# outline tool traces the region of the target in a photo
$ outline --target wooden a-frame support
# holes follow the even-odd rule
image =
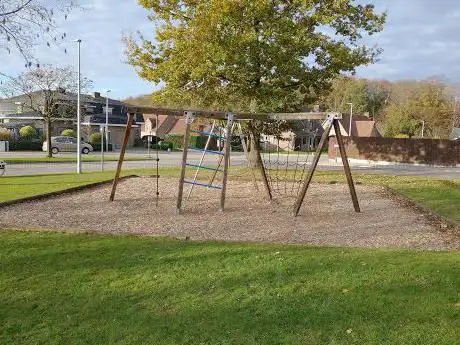
[[[335,114],[330,114],[326,121],[326,127],[317,149],[311,166],[305,178],[301,189],[294,204],[293,215],[297,216],[299,212],[319,161],[322,151],[325,147],[331,128],[334,127],[345,173],[355,211],[360,213],[360,208],[343,140],[338,119]],[[196,114],[193,112],[184,112],[186,119],[186,128],[184,138],[184,149],[182,159],[182,167],[179,184],[179,192],[176,206],[179,213],[181,210],[188,150],[186,149],[189,143],[192,120],[186,118],[191,116],[193,118]],[[110,201],[114,201],[116,191],[126,150],[134,119],[135,113],[129,112],[128,117],[127,124],[115,175],[112,186]],[[250,121],[248,125],[250,133],[251,147],[255,151],[257,159],[257,166],[259,167],[265,192],[269,201],[273,198],[258,144],[256,141],[257,136],[254,127]],[[224,150],[224,177],[223,186],[221,194],[221,210],[224,211],[226,187],[228,176],[228,172],[230,153],[230,140],[227,140]],[[231,138],[232,125],[227,128],[228,138]]]
[[[325,147],[331,128],[334,127],[334,129],[342,159],[343,165],[355,211],[360,213],[360,209],[349,164],[347,157],[342,135],[340,129],[339,120],[334,115],[330,115],[326,121],[326,127],[323,134],[314,157],[312,164],[305,178],[301,189],[294,204],[293,215],[297,216],[298,214],[313,176],[318,164],[322,151]]]
[[[127,126],[126,127],[123,141],[119,158],[116,173],[113,181],[111,194],[110,197],[110,201],[113,202],[118,184],[122,166],[127,146],[133,123],[135,113],[129,113],[128,116]]]

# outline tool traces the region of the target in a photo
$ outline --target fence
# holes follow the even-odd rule
[[[413,163],[444,166],[454,166],[460,163],[460,141],[432,139],[411,139],[389,138],[361,137],[356,137],[352,138],[344,138],[348,157],[358,159],[380,161],[385,161],[403,163]],[[334,158],[336,153],[336,141],[335,137],[331,137],[329,143],[329,158]]]

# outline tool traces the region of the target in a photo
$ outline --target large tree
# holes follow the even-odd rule
[[[58,31],[56,23],[57,16],[61,16],[66,19],[71,9],[76,6],[75,0],[0,0],[0,58],[3,53],[12,54],[18,51],[26,61],[27,66],[32,65],[33,55],[33,47],[40,43],[50,46],[59,42],[66,38],[66,33]]]
[[[41,66],[43,67],[30,69],[16,77],[7,77],[6,83],[0,85],[0,90],[12,101],[18,101],[22,103],[25,111],[31,111],[43,117],[46,125],[46,135],[48,147],[48,157],[52,157],[51,144],[52,125],[55,120],[59,118],[63,118],[72,119],[76,118],[76,113],[77,109],[76,98],[78,74],[70,67]],[[81,83],[82,90],[89,88],[92,82],[86,78],[82,78]]]
[[[149,40],[141,35],[139,40],[130,36],[126,39],[129,62],[135,67],[142,78],[163,86],[157,99],[183,105],[220,108],[224,110],[279,111],[299,110],[329,87],[332,80],[342,72],[353,73],[356,67],[372,63],[381,51],[375,47],[368,47],[362,43],[363,36],[373,34],[382,30],[386,15],[376,13],[373,5],[361,5],[352,0],[207,0],[139,0],[139,4],[151,12],[149,18],[156,28],[155,40]]]

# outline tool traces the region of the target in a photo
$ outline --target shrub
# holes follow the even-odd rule
[[[61,136],[67,136],[77,138],[77,134],[75,130],[71,129],[66,129],[62,131]]]
[[[38,134],[37,130],[33,127],[29,125],[22,127],[19,131],[20,137],[24,139],[29,139],[29,140],[37,137]]]
[[[98,143],[91,143],[91,145],[93,148],[94,152],[100,152],[101,150],[101,144],[100,142]],[[112,144],[109,144],[109,148],[108,146],[109,151],[112,151],[113,149]],[[106,145],[104,141],[104,152],[106,152]]]
[[[93,133],[92,133],[89,138],[89,143],[93,145],[94,144],[100,144],[101,142],[101,133],[97,132]]]
[[[10,141],[11,139],[11,135],[10,131],[4,128],[0,128],[0,141]]]
[[[10,142],[10,150],[13,151],[41,151],[42,149],[42,144],[41,140],[35,139],[30,140],[20,139],[21,140],[17,141]]]
[[[169,150],[167,149],[173,150],[174,146],[173,147],[173,143],[167,142],[163,142],[163,141],[158,144],[153,144],[152,143],[151,148],[157,150],[155,149],[164,150]]]
[[[184,136],[182,135],[170,134],[165,136],[165,140],[170,143],[172,143],[174,149],[182,148],[183,144],[183,140]]]

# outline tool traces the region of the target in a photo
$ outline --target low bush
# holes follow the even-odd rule
[[[157,150],[155,149],[164,150],[169,150],[167,149],[173,150],[174,146],[173,147],[173,143],[167,142],[161,142],[158,144],[151,144],[151,148]]]
[[[173,149],[179,149],[183,147],[183,143],[184,135],[170,134],[165,136],[165,141],[170,143],[173,145]]]
[[[21,139],[17,141],[10,141],[10,150],[13,151],[41,151],[42,149],[42,143],[40,139],[35,139],[29,140],[25,139]]]
[[[71,129],[66,129],[62,131],[61,136],[67,136],[76,138],[77,136],[77,134],[75,130]]]
[[[91,134],[88,141],[92,146],[96,145],[100,145],[101,143],[101,133],[97,132],[95,132]]]
[[[91,143],[91,147],[92,146],[94,151],[96,152],[100,152],[101,150],[101,144],[100,142],[98,143]],[[110,144],[108,146],[109,151],[113,151],[113,146],[114,145]],[[104,150],[106,153],[106,145],[104,142]]]
[[[11,132],[8,130],[4,128],[0,128],[0,141],[10,141],[11,139]]]
[[[32,139],[37,138],[38,134],[37,130],[33,127],[29,125],[28,125],[21,128],[20,128],[19,132],[21,139],[31,140]]]

